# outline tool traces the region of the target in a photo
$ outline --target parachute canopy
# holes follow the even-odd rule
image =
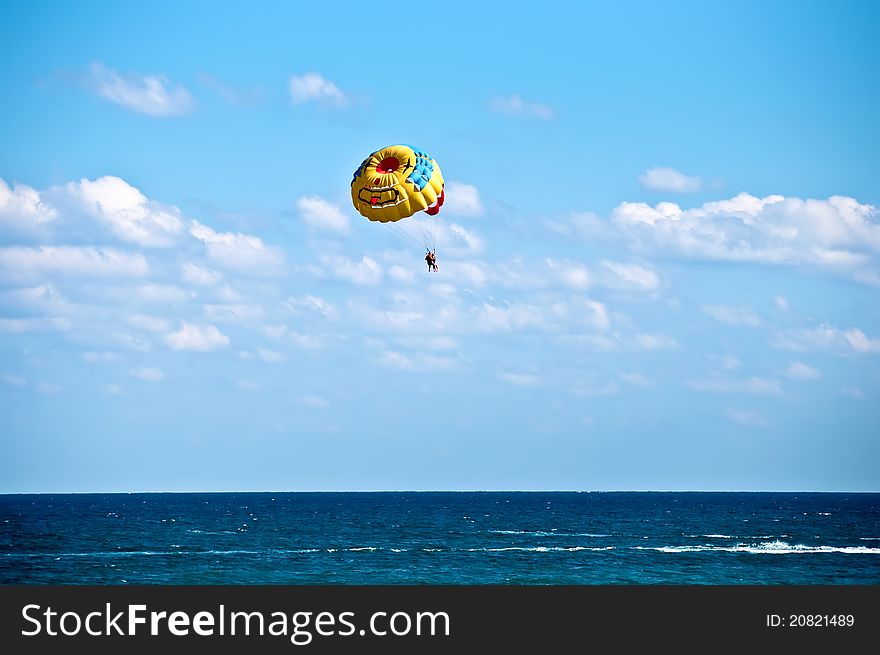
[[[437,214],[444,201],[444,181],[439,167],[429,154],[417,148],[405,145],[392,145],[374,152],[363,161],[354,174],[351,185],[352,203],[359,213],[370,220],[385,223],[398,221],[411,216],[417,212],[424,211],[431,215]]]

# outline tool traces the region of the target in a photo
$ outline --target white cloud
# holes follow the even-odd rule
[[[862,330],[855,328],[845,330],[832,326],[823,324],[815,328],[791,330],[778,332],[770,343],[772,347],[780,350],[795,351],[808,351],[828,349],[841,350],[854,350],[855,352],[867,354],[880,353],[880,338],[872,338],[865,334]]]
[[[4,180],[0,177],[0,229],[10,229],[16,232],[31,234],[38,234],[42,228],[56,219],[58,214],[55,208],[47,204],[36,190],[26,185],[16,184],[11,189]]]
[[[259,356],[264,362],[271,363],[281,363],[285,361],[286,357],[283,353],[262,348],[258,348],[257,352]]]
[[[678,348],[678,342],[673,338],[665,335],[647,334],[640,334],[635,337],[634,343],[638,347],[647,350],[661,350],[674,349]]]
[[[462,244],[464,247],[464,251],[458,250],[453,251],[450,247],[450,253],[466,254],[480,252],[483,247],[483,242],[479,237],[461,226],[453,223],[449,227],[449,234],[451,238],[451,245],[453,248],[457,244]]]
[[[290,330],[286,325],[268,325],[264,326],[263,330],[267,337],[279,341],[283,339],[288,340],[297,346],[304,349],[311,350],[316,350],[322,347],[321,340],[317,337],[313,335],[305,334]]]
[[[398,282],[411,282],[414,278],[414,273],[412,268],[405,268],[399,265],[395,264],[388,269],[388,276]]]
[[[657,289],[660,285],[660,280],[655,270],[636,264],[629,264],[604,260],[600,263],[606,272],[603,278],[603,284],[611,288],[645,290],[649,291]]]
[[[693,209],[683,209],[675,203],[662,202],[653,207],[647,204],[624,202],[613,211],[612,221],[635,248],[646,250],[662,249],[664,253],[674,252],[691,258],[784,265],[806,264],[838,272],[845,272],[862,281],[870,282],[880,255],[880,225],[877,208],[846,197],[834,196],[822,201],[774,195],[759,198],[742,193],[731,199],[707,203]]]
[[[737,379],[719,376],[715,376],[707,379],[686,381],[686,385],[695,390],[699,391],[724,394],[737,393],[742,393],[760,395],[782,395],[782,388],[778,380],[754,376],[747,378]]]
[[[307,196],[298,199],[296,204],[302,218],[309,225],[317,229],[343,234],[348,234],[350,230],[350,221],[348,216],[336,205],[316,196]]]
[[[448,181],[445,185],[445,193],[444,204],[441,211],[444,213],[468,217],[477,217],[484,215],[484,208],[481,201],[479,191],[475,186],[454,181]]]
[[[82,353],[82,359],[87,363],[93,364],[100,363],[113,363],[117,362],[122,358],[116,353],[105,351],[103,352],[87,351]]]
[[[169,331],[170,327],[168,321],[164,318],[141,314],[134,314],[128,318],[128,323],[134,327],[149,332],[163,333]]]
[[[265,310],[262,305],[257,303],[247,304],[227,304],[207,304],[203,305],[203,309],[206,319],[227,322],[253,322],[262,320],[265,314]]]
[[[847,395],[853,398],[860,399],[864,399],[865,395],[861,388],[857,387],[844,387],[840,390],[842,394]]]
[[[723,305],[703,305],[701,310],[716,320],[729,325],[756,326],[760,325],[761,321],[759,317],[755,314],[754,310],[748,307]]]
[[[171,348],[175,350],[198,351],[209,351],[219,348],[227,347],[230,342],[229,338],[213,325],[207,325],[191,324],[184,321],[178,331],[166,334],[166,340]]]
[[[786,375],[790,378],[798,380],[804,380],[817,379],[821,377],[820,372],[816,369],[800,362],[792,362],[786,370]]]
[[[37,384],[37,390],[41,393],[48,395],[55,395],[61,392],[62,388],[58,385],[53,383],[46,383],[45,382]]]
[[[401,370],[412,371],[416,370],[416,366],[410,358],[399,352],[385,350],[380,356],[378,362],[385,367]]]
[[[133,368],[129,371],[131,376],[137,379],[145,381],[155,382],[163,380],[165,377],[164,373],[158,367],[139,367],[137,368]]]
[[[44,246],[33,248],[15,246],[0,249],[0,274],[7,279],[42,277],[48,274],[103,276],[144,276],[149,272],[149,266],[145,257],[139,253],[131,253],[110,248],[98,248],[86,246]]]
[[[197,265],[191,262],[185,262],[182,268],[182,272],[184,280],[192,284],[203,286],[211,286],[219,283],[222,278],[222,274],[205,267]]]
[[[582,397],[603,396],[613,395],[619,393],[619,386],[613,381],[601,382],[594,380],[583,380],[576,383],[572,388],[572,393],[576,396]]]
[[[477,329],[487,332],[512,331],[517,331],[535,327],[544,327],[548,324],[546,322],[545,307],[521,303],[516,303],[505,305],[496,305],[489,303],[484,303],[472,309]]]
[[[195,102],[185,87],[173,84],[164,75],[145,75],[135,74],[121,75],[115,71],[106,68],[99,63],[94,63],[90,70],[90,82],[99,95],[112,102],[127,109],[152,116],[161,117],[187,114],[195,108]]]
[[[787,312],[791,309],[790,308],[788,302],[785,297],[778,295],[774,297],[774,302],[777,308],[782,311]]]
[[[847,341],[854,350],[861,353],[880,353],[880,338],[870,338],[859,329],[851,329],[846,331],[844,335]]]
[[[620,372],[619,376],[621,379],[635,386],[646,387],[652,386],[652,383],[642,374],[637,372],[629,373]]]
[[[71,326],[70,321],[65,318],[53,317],[55,318],[0,318],[0,333],[21,333],[37,331],[62,330],[68,330]]]
[[[742,363],[740,359],[731,355],[723,355],[725,356],[715,357],[713,356],[709,359],[717,360],[723,369],[729,371],[738,370],[742,367]]]
[[[311,394],[301,396],[301,402],[304,404],[314,408],[323,409],[329,407],[330,405],[329,401],[323,397]]]
[[[566,287],[576,290],[584,290],[588,288],[592,285],[592,276],[588,268],[580,264],[569,261],[559,261],[552,259],[546,259],[545,263],[550,270],[559,281]]]
[[[216,262],[228,268],[259,276],[279,275],[283,267],[283,255],[279,249],[268,246],[258,237],[252,235],[239,233],[219,233],[197,221],[192,221],[190,231],[192,235],[206,245],[208,256]]]
[[[167,303],[179,303],[184,302],[189,298],[189,294],[183,289],[174,285],[166,285],[151,283],[144,285],[138,286],[135,291],[141,299],[148,302]]]
[[[540,119],[545,121],[550,120],[554,117],[554,110],[549,106],[539,103],[527,101],[523,100],[518,94],[515,93],[505,97],[494,97],[489,102],[489,108],[493,111],[512,116],[521,116]]]
[[[338,313],[334,306],[332,305],[323,298],[312,295],[306,295],[301,297],[293,296],[288,297],[284,304],[295,313],[299,313],[302,310],[312,313],[318,314],[325,318],[330,319],[334,318]]]
[[[400,343],[412,349],[442,351],[451,351],[458,348],[458,343],[454,338],[446,336],[430,336],[428,337],[404,337],[399,339]]]
[[[258,383],[252,380],[246,379],[237,379],[235,383],[238,388],[245,391],[259,391],[260,387]]]
[[[119,239],[146,247],[165,247],[173,245],[177,236],[183,232],[183,222],[177,207],[167,207],[149,200],[137,189],[119,177],[105,176],[92,181],[84,178],[78,183],[70,183],[67,187],[71,195],[83,203],[90,213],[106,224]]]
[[[501,379],[506,381],[515,386],[528,387],[532,387],[538,385],[541,381],[539,377],[532,374],[526,373],[505,372],[498,375]]]
[[[755,411],[749,410],[728,409],[725,413],[730,420],[741,425],[749,427],[754,427],[765,428],[770,426],[770,423],[761,415]]]
[[[294,104],[301,104],[313,101],[321,101],[340,106],[346,104],[347,98],[334,83],[326,79],[318,73],[311,72],[291,77],[289,83],[290,98]]]
[[[322,264],[332,277],[349,281],[357,285],[370,286],[376,285],[381,281],[383,274],[381,266],[374,260],[366,255],[359,261],[353,261],[341,255],[326,255],[319,258]]]
[[[700,190],[702,186],[701,178],[697,177],[688,176],[674,169],[666,167],[656,167],[648,170],[639,177],[639,181],[643,188],[652,191],[664,191],[680,193],[696,192]]]
[[[27,380],[21,376],[9,374],[1,374],[0,378],[3,382],[12,386],[21,387],[27,386]]]

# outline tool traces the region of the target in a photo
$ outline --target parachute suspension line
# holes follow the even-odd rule
[[[417,239],[397,225],[395,222],[384,222],[383,225],[387,228],[389,232],[393,234],[402,241],[408,245],[411,243],[415,243],[417,245],[421,245]]]

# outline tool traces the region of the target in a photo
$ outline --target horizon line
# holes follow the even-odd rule
[[[373,493],[377,494],[390,493],[606,493],[773,493],[786,494],[803,493],[816,494],[820,493],[837,494],[843,493],[874,494],[880,493],[878,490],[816,490],[798,489],[794,490],[748,489],[575,489],[335,489],[304,489],[296,490],[250,489],[236,490],[140,490],[118,491],[1,491],[0,496],[25,495],[124,495],[147,494],[266,494],[270,493],[283,494],[317,494],[322,493],[331,494],[350,493],[354,494]]]

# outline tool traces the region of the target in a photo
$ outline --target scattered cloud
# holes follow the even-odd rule
[[[323,298],[312,295],[307,295],[303,296],[289,296],[286,300],[284,304],[295,313],[305,312],[317,314],[325,318],[330,319],[335,318],[338,313],[335,307]]]
[[[849,329],[844,334],[847,341],[854,350],[860,353],[869,353],[873,354],[880,353],[880,338],[870,338],[865,333],[858,329]]]
[[[786,370],[786,374],[789,378],[797,380],[806,380],[819,379],[821,376],[820,372],[816,369],[800,362],[792,362]]]
[[[222,274],[206,267],[200,266],[191,262],[185,262],[182,267],[182,275],[184,280],[192,284],[203,286],[209,286],[218,284],[222,278]]]
[[[858,328],[842,329],[827,324],[823,324],[813,328],[805,328],[780,331],[775,334],[771,342],[772,347],[779,350],[792,351],[838,350],[849,351],[865,354],[873,354],[880,353],[880,338],[871,338]]]
[[[518,94],[515,93],[509,96],[492,98],[489,102],[489,107],[492,111],[515,117],[519,116],[533,118],[548,121],[554,117],[555,113],[551,107],[540,103],[527,101],[521,98]]]
[[[290,77],[289,88],[291,100],[294,104],[302,104],[315,101],[340,106],[347,104],[347,98],[335,84],[317,73],[312,72]]]
[[[475,186],[454,181],[448,181],[445,186],[445,193],[444,204],[442,210],[444,214],[450,214],[467,217],[475,217],[482,216],[485,210],[481,201],[479,191]]]
[[[330,401],[321,396],[309,394],[301,397],[300,399],[302,403],[308,406],[319,409],[324,409],[330,406]]]
[[[739,326],[757,326],[761,324],[761,320],[757,315],[752,308],[739,306],[719,305],[705,305],[701,307],[702,311],[713,318],[717,321],[730,325]]]
[[[51,223],[57,218],[58,214],[56,209],[44,201],[39,192],[27,185],[15,184],[11,189],[4,180],[0,177],[0,234],[5,231],[9,231],[32,235],[40,234],[42,228]]]
[[[18,246],[0,248],[0,273],[5,279],[38,278],[54,274],[82,276],[145,276],[149,270],[149,265],[143,254],[123,251],[112,248],[98,248],[90,246],[47,246],[33,248]]]
[[[734,198],[706,203],[691,209],[683,209],[675,203],[662,202],[653,207],[645,203],[624,202],[614,209],[611,221],[636,250],[650,251],[660,249],[694,259],[746,262],[780,265],[809,265],[850,275],[855,279],[869,283],[874,279],[880,255],[880,226],[878,209],[845,196],[832,196],[826,200],[806,199],[773,195],[760,198],[742,192]]]
[[[165,376],[161,369],[154,367],[140,367],[136,368],[132,368],[129,372],[132,377],[143,381],[156,382],[163,380]]]
[[[746,378],[737,379],[719,376],[715,376],[705,379],[685,381],[687,386],[698,391],[725,394],[733,394],[740,393],[760,395],[781,395],[783,391],[781,385],[778,380],[754,376]]]
[[[556,260],[547,258],[544,262],[553,276],[557,279],[565,286],[574,290],[587,290],[593,283],[593,276],[587,267],[579,263],[566,260]]]
[[[189,294],[183,289],[175,285],[150,283],[145,285],[138,286],[135,290],[136,294],[143,300],[147,302],[162,303],[180,303],[184,302],[189,298]]]
[[[640,334],[635,337],[635,345],[639,348],[646,350],[667,350],[679,348],[678,342],[670,336],[657,334],[646,334]]]
[[[620,289],[631,289],[649,291],[656,290],[660,285],[660,279],[655,271],[647,267],[636,264],[630,264],[605,260],[600,262],[604,270],[603,281],[604,286]]]
[[[348,234],[350,230],[350,221],[348,216],[336,205],[317,196],[307,196],[298,199],[296,204],[301,216],[306,223],[316,229],[333,232],[340,234]]]
[[[649,380],[642,374],[638,372],[626,373],[622,372],[619,373],[619,377],[626,382],[634,386],[645,387],[653,386],[650,380]]]
[[[730,420],[738,424],[748,427],[766,428],[771,426],[769,421],[760,414],[751,410],[727,409],[725,413]]]
[[[334,278],[345,280],[357,285],[370,286],[378,284],[383,276],[382,268],[375,260],[365,255],[358,262],[341,255],[324,255],[320,259],[325,271]]]
[[[135,314],[127,318],[127,322],[134,327],[145,331],[157,333],[164,333],[170,331],[169,321],[165,318],[141,314]]]
[[[687,193],[699,191],[702,187],[702,182],[700,177],[688,176],[672,168],[664,167],[656,167],[648,170],[639,177],[639,181],[643,188],[650,191],[672,192],[679,193]]]
[[[854,387],[844,387],[840,390],[842,394],[846,395],[859,400],[864,399],[865,395],[862,389],[858,387],[852,386]]]
[[[184,321],[178,331],[166,334],[166,341],[173,350],[198,351],[209,351],[219,348],[226,348],[230,342],[229,338],[213,325],[206,325],[192,324]]]
[[[283,268],[284,258],[280,249],[266,245],[261,238],[248,234],[226,232],[221,234],[195,220],[191,222],[190,232],[194,237],[205,244],[209,257],[217,263],[227,268],[258,276],[279,275]]]
[[[189,113],[195,108],[195,102],[185,87],[173,83],[163,75],[121,74],[105,67],[99,63],[93,63],[90,69],[89,80],[92,87],[100,96],[120,106],[135,112],[157,117],[177,116]]]
[[[538,376],[527,373],[504,372],[498,375],[503,380],[515,386],[526,387],[533,387],[539,384],[541,380]]]
[[[149,200],[137,189],[119,177],[105,176],[92,181],[84,178],[77,183],[69,183],[68,188],[71,195],[79,200],[91,214],[106,224],[119,239],[146,247],[166,247],[174,244],[177,236],[183,232],[183,222],[177,207],[167,207]]]
[[[286,360],[286,356],[283,353],[262,348],[258,348],[257,352],[259,356],[264,362],[271,363],[282,363]]]

